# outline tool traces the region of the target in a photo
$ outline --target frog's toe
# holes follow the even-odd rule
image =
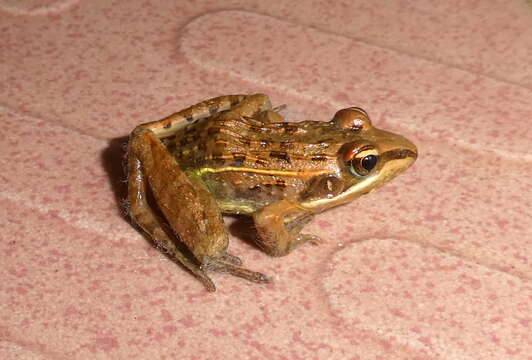
[[[273,108],[272,111],[277,112],[283,111],[283,110],[287,109],[288,106],[286,104],[283,104],[279,105]]]
[[[320,245],[323,241],[319,236],[311,234],[299,234],[296,239],[298,246],[302,245],[306,243],[313,245]]]
[[[242,260],[238,257],[227,252],[225,253],[219,257],[219,260],[225,262],[238,266],[241,266],[242,264]]]
[[[213,282],[203,269],[202,270],[199,266],[198,268],[188,269],[191,270],[194,275],[202,282],[208,292],[215,292],[216,290],[215,284]]]
[[[200,281],[202,282],[205,287],[207,291],[211,292],[215,292],[216,290],[216,288],[213,282],[209,277],[205,276],[206,277],[199,277]]]
[[[210,261],[201,267],[205,269],[218,272],[226,273],[257,283],[269,283],[270,279],[265,275],[259,272],[252,271],[230,263],[223,261],[220,257],[215,259],[210,259]]]

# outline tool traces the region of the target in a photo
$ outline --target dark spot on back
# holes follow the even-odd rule
[[[234,164],[233,166],[238,167],[244,166],[243,165],[247,155],[239,153],[235,153],[233,154]]]
[[[283,188],[287,186],[286,182],[282,180],[277,180],[275,184],[276,186],[281,187]]]
[[[219,165],[221,165],[225,164],[225,158],[222,156],[212,155],[212,158],[215,163]]]
[[[298,128],[297,124],[287,122],[283,122],[282,125],[284,129],[285,133],[290,134],[291,134],[297,131],[298,129]]]
[[[284,150],[290,149],[294,147],[294,142],[292,141],[284,141],[280,143],[280,148]]]
[[[218,108],[215,106],[210,106],[208,110],[211,115],[216,113],[218,112]]]
[[[172,126],[171,122],[168,122],[168,123],[164,125],[164,129],[168,129]]]
[[[194,116],[189,114],[189,115],[186,116],[186,121],[188,122],[192,122],[194,120]]]
[[[275,151],[271,151],[270,153],[270,157],[273,158],[275,158],[286,161],[286,162],[290,163],[290,159],[289,155],[285,152]]]

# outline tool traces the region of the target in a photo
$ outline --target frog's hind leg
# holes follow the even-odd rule
[[[245,101],[250,102],[250,97],[252,102],[259,100],[261,96],[267,96],[258,94],[256,95],[228,95],[212,98],[189,107],[160,120],[147,123],[138,126],[135,130],[144,129],[149,129],[160,139],[173,136],[177,131],[190,124],[195,123],[200,120],[234,108],[238,106]]]
[[[167,148],[150,128],[150,124],[140,126],[132,133],[129,144],[129,186],[128,193],[130,206],[129,211],[132,218],[155,242],[160,245],[201,280],[209,291],[215,291],[215,286],[204,271],[209,270],[225,272],[256,282],[268,282],[267,278],[262,274],[238,267],[241,260],[227,252],[228,238],[220,211],[215,201],[201,180],[193,176],[188,176],[181,169]],[[146,199],[146,195],[148,186],[165,219],[158,217]],[[190,251],[196,259],[189,259],[174,242],[172,234],[178,234],[181,241]]]
[[[172,231],[167,225],[165,221],[159,216],[156,213],[148,203],[147,198],[147,181],[142,171],[142,164],[140,159],[135,153],[134,145],[131,143],[128,155],[128,192],[129,214],[135,223],[141,227],[143,231],[149,235],[151,239],[157,246],[161,246],[172,258],[176,260],[197,277],[204,285],[208,291],[215,291],[215,285],[198,264],[184,254],[178,247],[173,239]]]

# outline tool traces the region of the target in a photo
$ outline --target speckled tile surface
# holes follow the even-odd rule
[[[375,2],[275,1],[199,1],[187,3],[163,1],[0,0],[0,117],[5,129],[0,135],[0,227],[0,358],[4,359],[406,359],[532,359],[532,66],[532,4],[528,1],[398,1]],[[328,120],[338,108],[354,105],[365,107],[376,125],[403,134],[417,143],[420,155],[414,166],[387,186],[350,204],[319,215],[305,229],[322,237],[323,245],[302,247],[285,258],[271,258],[236,236],[231,237],[231,252],[240,255],[249,267],[271,275],[274,282],[264,287],[222,274],[212,274],[219,291],[208,294],[197,280],[156,251],[124,218],[121,202],[124,192],[122,161],[126,136],[137,123],[154,120],[211,96],[251,92],[267,92],[276,104],[286,104],[289,120]]]

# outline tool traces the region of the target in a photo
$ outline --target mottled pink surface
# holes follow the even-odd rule
[[[160,1],[0,0],[0,118],[4,126],[0,136],[0,227],[0,358],[5,359],[388,359],[532,359],[532,31],[532,5],[530,1],[350,1],[330,3],[326,1]],[[306,230],[321,236],[324,244],[305,247],[283,258],[271,258],[233,235],[230,250],[242,257],[248,266],[273,276],[274,284],[261,286],[222,274],[212,274],[219,291],[208,294],[198,281],[159,253],[123,218],[120,201],[124,194],[122,159],[127,134],[138,123],[157,119],[203,99],[225,93],[267,92],[277,104],[285,103],[290,120],[329,119],[336,109],[348,105],[364,106],[378,125],[402,133],[418,145],[420,156],[414,167],[386,187],[355,202],[320,215]]]

